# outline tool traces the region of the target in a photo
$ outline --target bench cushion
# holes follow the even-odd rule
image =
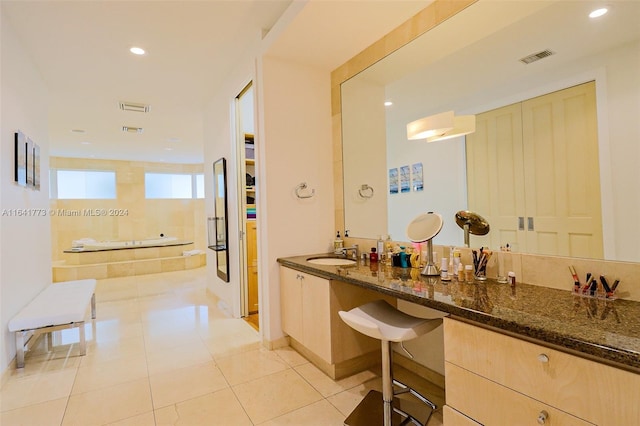
[[[95,290],[96,279],[86,279],[50,284],[16,315],[11,320],[8,325],[9,331],[30,330],[49,326],[66,324],[83,321]]]

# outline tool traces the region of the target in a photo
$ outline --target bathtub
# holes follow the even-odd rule
[[[139,240],[113,241],[98,241],[86,239],[74,241],[73,244],[72,249],[77,251],[88,250],[113,250],[129,248],[134,248],[149,247],[169,245],[178,245],[185,242],[180,241],[175,237],[161,237],[159,238],[155,238]]]

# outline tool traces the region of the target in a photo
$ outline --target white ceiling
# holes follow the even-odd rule
[[[240,59],[254,48],[290,5],[291,0],[120,1],[58,1],[2,0],[2,10],[38,68],[50,92],[50,155],[60,156],[185,163],[203,162],[203,109]],[[310,0],[268,53],[332,70],[427,5],[431,0],[400,1],[344,0]],[[119,110],[118,101],[151,104],[151,111],[147,114]],[[143,134],[124,133],[121,126],[143,127]],[[140,46],[148,52],[143,56],[132,55],[128,50],[131,46]],[[302,0],[295,0],[298,7]]]

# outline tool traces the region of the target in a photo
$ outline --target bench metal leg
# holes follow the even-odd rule
[[[84,321],[79,323],[78,322],[79,331],[80,351],[80,355],[84,356],[85,354],[86,356],[86,350],[85,329],[85,325]]]
[[[24,368],[24,332],[22,331],[15,332],[16,344],[16,368]]]
[[[52,350],[53,350],[53,332],[48,332],[47,334],[46,332],[45,343],[45,350],[48,352]]]
[[[91,301],[91,317],[92,319],[96,319],[96,309],[95,292],[92,296]]]

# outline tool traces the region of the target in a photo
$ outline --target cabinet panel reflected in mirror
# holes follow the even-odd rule
[[[216,252],[217,276],[227,282],[229,282],[229,269],[228,234],[228,228],[227,185],[226,160],[222,158],[213,163],[213,177],[215,217],[208,220],[209,239],[209,243],[208,247]]]
[[[513,204],[492,202],[490,210],[500,209],[501,219],[493,222],[491,241],[472,237],[470,245],[503,245],[509,242],[518,251],[540,254],[640,262],[638,239],[640,223],[628,220],[628,212],[636,211],[640,205],[640,191],[637,186],[638,141],[640,137],[639,64],[640,32],[636,17],[640,15],[640,2],[613,1],[609,13],[596,20],[589,18],[590,2],[538,1],[503,2],[491,0],[481,0],[454,16],[343,83],[341,89],[345,227],[354,237],[373,238],[381,234],[390,234],[394,240],[406,240],[405,227],[418,214],[433,210],[443,215],[444,225],[434,244],[462,246],[464,235],[454,222],[455,212],[469,208],[484,216],[495,216],[489,211],[482,211],[473,188],[482,186],[482,192],[494,196],[499,185],[495,180],[482,185],[478,176],[495,176],[516,181],[519,177],[503,177],[511,171],[530,174],[528,182],[535,182],[540,189],[553,183],[559,169],[577,189],[566,197],[583,192],[581,201],[563,200],[569,217],[576,214],[598,218],[600,230],[587,231],[603,236],[593,251],[584,247],[593,243],[577,234],[563,239],[540,234],[534,241],[518,229],[518,217],[542,230],[548,220],[545,211],[558,207],[534,198],[527,205],[536,204],[536,209],[519,210],[517,200],[535,195],[533,186],[526,184],[513,194]],[[533,155],[530,146],[505,148],[485,155],[496,160],[470,171],[469,144],[485,136],[478,134],[430,143],[407,140],[406,124],[421,118],[453,109],[457,115],[482,114],[588,82],[595,84],[595,122],[589,136],[595,136],[595,151],[581,149],[579,138],[554,139],[545,158],[537,157],[538,169],[547,171],[536,175],[528,165]],[[423,164],[424,190],[389,194],[388,170],[416,164]],[[365,182],[379,189],[371,200],[357,197],[357,189]],[[553,53],[549,56],[526,65],[520,59],[546,49]],[[524,150],[520,162],[507,162],[509,149]],[[571,103],[564,103],[558,114],[575,114]],[[500,237],[501,221],[508,215],[510,222]],[[577,178],[586,174],[597,180],[590,183]],[[528,132],[537,136],[541,133],[536,123]],[[501,146],[497,139],[484,146]],[[598,212],[587,212],[586,207],[598,208]],[[514,236],[523,233],[521,245]],[[591,152],[595,152],[595,163],[591,159]],[[562,187],[558,193],[568,193]]]

